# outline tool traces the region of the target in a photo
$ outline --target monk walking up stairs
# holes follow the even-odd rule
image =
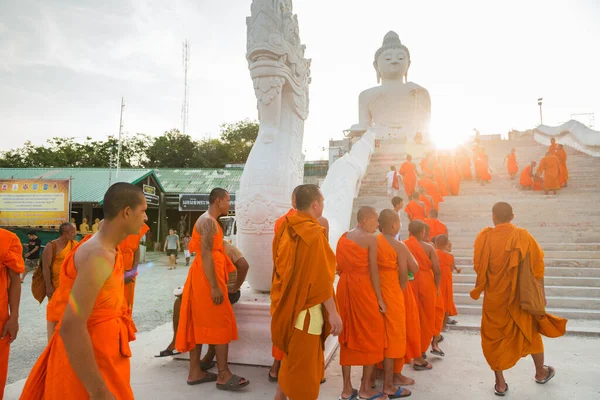
[[[499,396],[504,396],[509,389],[502,371],[512,368],[521,358],[531,354],[535,365],[535,381],[539,384],[545,384],[556,375],[553,367],[544,365],[543,341],[541,336],[558,337],[565,334],[567,320],[546,313],[545,308],[546,298],[543,284],[544,272],[544,253],[534,238],[524,229],[518,228],[511,223],[514,217],[512,208],[507,202],[495,203],[492,209],[493,227],[486,228],[479,233],[474,244],[474,269],[477,275],[475,288],[470,293],[471,297],[476,300],[484,293],[481,326],[481,337],[483,353],[495,376],[494,393]]]
[[[449,320],[449,317],[458,315],[458,313],[454,301],[452,272],[456,271],[460,274],[460,270],[456,267],[453,255],[449,251],[449,247],[450,243],[447,235],[443,234],[435,236],[435,246],[437,255],[440,262],[441,280],[440,289],[440,293],[443,299],[444,309],[444,320],[442,330],[445,330]]]
[[[378,241],[374,235],[378,226],[378,213],[373,207],[361,207],[358,211],[356,228],[342,235],[336,248],[337,272],[340,277],[337,287],[336,297],[343,325],[339,338],[340,346],[340,365],[342,366],[343,388],[340,399],[372,398],[380,393],[371,388],[371,378],[376,364],[384,359],[385,336],[384,325],[384,316],[386,312],[386,305],[383,299],[377,260]],[[359,390],[354,389],[351,382],[351,366],[363,366],[363,373]]]
[[[296,399],[318,399],[320,382],[323,375],[324,356],[323,351],[324,341],[330,333],[335,336],[340,335],[342,328],[342,322],[337,310],[333,285],[336,261],[335,256],[329,245],[325,230],[317,220],[322,214],[324,206],[324,198],[318,187],[310,184],[298,187],[296,193],[297,214],[287,217],[277,234],[273,243],[273,257],[274,267],[271,291],[271,306],[272,310],[271,331],[273,344],[284,352],[278,378],[278,386],[275,400]]]
[[[425,213],[426,207],[423,203],[419,200],[420,196],[418,192],[412,192],[411,199],[404,210],[408,216],[410,221],[415,220],[424,220],[426,215]]]
[[[430,231],[430,236],[432,239],[440,235],[448,235],[448,230],[445,224],[442,223],[438,218],[438,214],[437,210],[433,209],[428,212],[429,217],[424,220],[425,224],[429,227]]]
[[[547,152],[545,157],[541,160],[538,167],[537,174],[541,176],[543,173],[543,188],[546,195],[551,190],[555,196],[561,187],[560,180],[560,161],[553,153]]]
[[[30,373],[20,399],[75,400],[90,398],[99,399],[134,399],[130,383],[130,356],[129,341],[134,340],[134,328],[125,303],[123,281],[124,268],[121,254],[117,247],[128,235],[138,233],[146,220],[146,200],[140,188],[128,183],[116,183],[109,188],[104,197],[103,205],[104,223],[95,235],[86,237],[67,257],[61,267],[60,285],[53,297],[70,300],[64,304],[57,328],[47,346]]]
[[[412,161],[412,156],[407,154],[406,160],[400,167],[398,172],[402,177],[406,195],[408,198],[415,191],[417,180],[417,171],[416,166]]]
[[[514,180],[518,171],[518,165],[516,157],[516,151],[514,148],[510,151],[512,152],[506,156],[504,160],[506,164],[507,168],[507,172],[508,172],[511,180]]]

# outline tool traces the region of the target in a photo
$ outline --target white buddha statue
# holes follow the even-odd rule
[[[382,46],[375,54],[374,65],[377,75],[377,80],[381,85],[365,90],[359,95],[359,123],[351,127],[346,133],[351,136],[361,136],[367,129],[375,130],[376,139],[405,139],[412,142],[417,137],[421,137],[423,142],[428,143],[429,126],[431,107],[430,96],[426,89],[412,82],[407,82],[407,73],[411,63],[409,49],[403,45],[395,32],[391,31],[385,35]]]

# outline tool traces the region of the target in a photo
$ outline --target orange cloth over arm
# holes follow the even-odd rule
[[[540,161],[538,169],[538,175],[541,175],[543,172],[543,186],[545,191],[552,190],[557,190],[561,188],[560,179],[560,162],[556,156],[546,156]]]
[[[421,201],[425,206],[425,215],[428,215],[430,210],[434,208],[433,204],[429,197],[429,196],[421,194],[419,197],[419,201]]]
[[[524,187],[531,187],[533,184],[531,165],[527,165],[523,170],[520,177],[520,185]]]
[[[445,311],[451,316],[454,316],[458,314],[454,301],[453,294],[453,285],[452,266],[454,262],[454,256],[448,252],[438,249],[436,251],[439,260],[442,277],[440,287],[440,291],[443,298],[444,307]]]
[[[413,200],[411,200],[407,205],[405,208],[405,211],[411,221],[416,219],[420,220],[424,220],[425,218],[425,209],[422,205],[417,202]]]
[[[403,292],[404,297],[406,321],[406,353],[404,362],[407,364],[414,358],[420,358],[422,354],[421,343],[421,331],[419,313],[419,307],[416,295],[413,290],[413,281],[409,281]]]
[[[150,228],[144,223],[139,233],[127,236],[119,245],[123,258],[124,268],[125,272],[132,270],[135,257],[135,252],[138,250],[140,241]],[[135,283],[135,278],[124,285],[124,294],[129,311],[131,314],[134,301]],[[137,277],[137,270],[135,273]]]
[[[379,306],[370,276],[369,265],[369,250],[360,246],[347,238],[345,233],[338,242],[336,251],[337,269],[340,278],[338,282],[336,294],[337,302],[343,324],[342,332],[338,338],[340,345],[340,366],[357,366],[372,365],[383,360],[385,343],[384,318],[379,310]]]
[[[130,361],[131,353],[128,342],[135,339],[133,323],[127,314],[123,292],[123,276],[124,270],[121,255],[118,251],[112,274],[106,281],[97,298],[92,312],[88,320],[88,329],[94,350],[95,358],[103,378],[112,394],[118,399],[134,399],[130,383]],[[21,400],[76,400],[89,398],[87,392],[73,370],[67,356],[62,339],[57,329],[46,348],[37,361],[29,375],[21,396]],[[84,241],[83,240],[65,260],[62,269],[60,292],[68,299],[77,275],[74,260],[75,252]],[[77,305],[71,302],[63,305],[76,309]]]
[[[561,186],[561,187],[565,185],[567,183],[569,175],[568,172],[567,164],[566,163],[567,159],[567,155],[564,149],[565,148],[561,148],[556,151],[555,155],[559,160],[559,178]]]
[[[521,357],[542,352],[543,350],[541,322],[544,328],[552,331],[553,337],[564,334],[567,320],[547,314],[543,316],[534,316],[520,308],[520,297],[518,287],[518,275],[519,263],[529,254],[533,275],[540,280],[544,274],[543,252],[533,237],[524,229],[517,228],[508,222],[492,228],[485,228],[476,238],[474,246],[474,268],[477,275],[476,284],[470,294],[473,299],[477,299],[485,292],[483,303],[481,329],[482,348],[485,357],[492,370],[497,371],[507,370],[515,365]]]
[[[436,184],[432,180],[425,178],[418,181],[419,186],[425,189],[427,194],[432,197],[434,203],[433,205],[436,210],[438,210],[439,204],[444,201],[442,196],[438,191]]]
[[[415,258],[419,266],[419,270],[415,277],[413,287],[417,289],[414,293],[419,307],[419,314],[421,334],[421,351],[426,352],[430,344],[435,332],[435,322],[437,293],[434,280],[434,274],[432,268],[432,263],[419,242],[413,235],[404,241],[404,242]]]
[[[304,329],[300,330],[295,327],[300,312],[310,309],[321,304],[335,296],[333,285],[335,273],[336,258],[328,243],[324,228],[319,225],[317,220],[302,212],[298,212],[294,215],[287,217],[287,222],[276,235],[273,245],[274,270],[271,291],[271,335],[273,344],[285,353],[279,373],[279,385],[289,398],[318,398],[320,382],[323,376],[323,344],[330,332],[326,309],[322,306],[323,324],[321,336],[309,333],[307,323],[310,319],[310,313],[306,313]]]
[[[417,180],[416,170],[416,166],[411,162],[405,161],[401,166],[399,170],[399,174],[403,176],[404,187],[407,196],[409,196],[415,191]]]
[[[22,246],[18,237],[13,233],[7,230],[0,228],[0,330],[9,318],[9,301],[8,292],[10,285],[9,269],[18,274],[23,273],[25,268],[24,263]],[[1,386],[0,393],[0,400],[3,396],[3,393],[7,378],[10,347],[10,335],[6,335],[4,339],[0,340],[0,382]]]
[[[507,171],[509,175],[513,175],[517,174],[518,170],[518,166],[516,158],[516,154],[509,154],[507,157]]]
[[[211,289],[202,264],[201,236],[199,232],[194,228],[189,246],[189,252],[196,252],[196,256],[190,269],[183,290],[179,322],[175,346],[182,353],[193,349],[199,344],[227,344],[238,338],[237,326],[232,306],[226,295],[222,304],[217,305],[212,302]],[[235,267],[231,261],[226,255],[223,245],[223,233],[219,226],[214,238],[212,254],[216,278],[222,293],[227,294],[227,281],[229,273],[235,271]]]
[[[430,237],[433,238],[441,234],[448,235],[448,231],[446,226],[439,219],[435,218],[427,218],[422,222],[424,222],[429,226],[430,230]]]
[[[382,295],[387,308],[384,318],[386,347],[384,352],[385,358],[397,359],[401,359],[400,365],[404,364],[404,359],[406,352],[406,315],[403,292],[400,285],[398,274],[397,253],[387,240],[383,234],[377,235],[378,247],[378,253],[377,257],[380,276]]]

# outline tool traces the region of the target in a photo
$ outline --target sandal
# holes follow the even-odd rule
[[[436,350],[432,348],[432,351],[431,349],[430,353],[438,356],[443,357],[445,356],[445,353],[440,349],[439,348]]]
[[[165,349],[165,350],[160,351],[159,355],[155,355],[155,358],[157,358],[173,356],[181,354],[181,353],[176,350]]]
[[[269,382],[278,382],[278,377],[274,377],[271,375],[271,371],[269,369],[268,374],[268,378]]]
[[[497,390],[497,386],[495,383],[494,388],[494,394],[497,396],[501,396],[501,397],[505,396],[509,389],[508,384],[506,384],[506,388],[505,391],[501,392]]]
[[[440,334],[439,336],[438,334],[438,343],[440,343],[444,341],[444,336]]]
[[[555,376],[555,371],[553,367],[544,365],[544,367],[547,367],[548,369],[548,375],[545,379],[541,380],[536,380],[536,383],[541,384],[545,384]]]
[[[376,395],[369,398],[366,398],[358,397],[358,400],[375,400],[379,398],[381,398],[385,396],[383,393],[380,393]]]
[[[450,325],[455,325],[459,322],[457,320],[453,319],[448,319],[447,324]]]
[[[427,362],[426,363],[425,365],[413,364],[413,369],[417,371],[431,370],[432,368],[432,367],[431,363]]]
[[[217,389],[227,391],[236,391],[240,389],[249,385],[250,381],[235,374],[232,374],[232,376],[227,383],[222,384],[218,383],[216,385]],[[243,379],[243,383],[241,382]]]
[[[216,365],[216,363],[213,359],[213,361],[205,362],[201,362],[200,364],[200,368],[204,371],[206,371],[212,368]]]
[[[341,396],[337,399],[340,400],[354,400],[358,398],[359,393],[357,389],[354,389],[352,395],[349,397],[345,398]]]
[[[217,374],[211,372],[207,372],[205,376],[202,378],[198,380],[192,381],[187,381],[188,386],[189,385],[197,385],[209,382],[213,382],[217,381]]]
[[[397,390],[395,394],[391,395],[388,395],[388,399],[394,399],[403,398],[411,396],[412,393],[408,390],[401,387],[397,387],[398,390]]]

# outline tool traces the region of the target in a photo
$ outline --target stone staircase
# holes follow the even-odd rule
[[[463,272],[454,276],[455,301],[460,315],[478,326],[482,300],[474,301],[468,295],[475,282],[472,259],[474,239],[480,230],[492,224],[491,209],[495,202],[506,201],[513,206],[516,225],[527,229],[539,242],[545,253],[545,280],[549,312],[566,318],[582,321],[583,326],[588,320],[596,334],[600,325],[600,209],[597,205],[600,192],[600,158],[595,158],[568,148],[569,187],[560,191],[557,196],[546,195],[541,192],[520,192],[518,180],[510,180],[503,163],[504,156],[515,147],[520,170],[533,160],[540,161],[547,148],[531,140],[483,142],[492,172],[492,183],[483,186],[473,181],[462,182],[459,197],[446,197],[440,208],[440,218],[448,227],[456,262]],[[386,143],[375,150],[361,186],[359,196],[354,203],[354,212],[362,205],[371,205],[379,210],[392,207],[382,180],[392,164],[398,166],[404,161],[406,151],[402,143]],[[415,150],[409,150],[417,164],[426,150],[419,149],[420,154],[416,157]],[[408,220],[404,217],[401,235],[406,239]],[[406,199],[406,195],[401,187],[400,196]],[[474,315],[473,319],[463,315]]]

